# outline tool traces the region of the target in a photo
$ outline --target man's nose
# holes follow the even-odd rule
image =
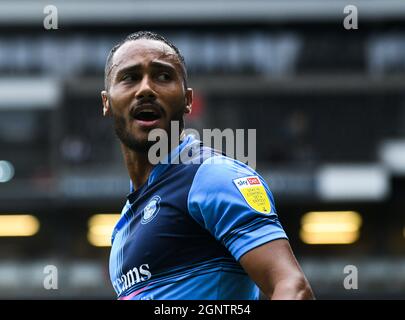
[[[156,94],[153,89],[150,82],[150,78],[147,76],[145,76],[140,83],[139,87],[135,95],[136,98],[139,99],[152,98],[156,98]]]

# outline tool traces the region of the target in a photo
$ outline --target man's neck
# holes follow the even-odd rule
[[[127,147],[121,143],[121,147],[123,155],[127,168],[130,178],[133,184],[135,190],[142,186],[147,181],[152,170],[154,165],[150,163],[147,152],[137,152]],[[183,130],[180,136],[180,142],[184,139],[185,135]],[[179,141],[178,140],[173,148],[169,153],[178,146]]]
[[[148,160],[148,154],[143,152],[137,152],[132,150],[125,146],[126,145],[121,144],[121,147],[125,163],[131,180],[135,190],[144,184],[147,180],[151,171],[152,171],[153,166]]]

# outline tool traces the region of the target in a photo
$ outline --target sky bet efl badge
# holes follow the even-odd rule
[[[233,180],[233,181],[243,196],[246,201],[249,205],[251,207],[255,210],[261,213],[271,213],[271,205],[267,194],[265,189],[258,176],[250,176],[246,177]]]

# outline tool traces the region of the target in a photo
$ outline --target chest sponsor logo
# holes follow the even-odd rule
[[[160,209],[160,204],[161,198],[157,195],[153,197],[152,198],[146,206],[143,211],[142,214],[141,224],[146,224],[153,220],[159,211]]]
[[[271,213],[271,206],[269,198],[265,189],[258,176],[250,176],[233,180],[234,183],[250,207],[257,211],[261,213]]]
[[[143,264],[138,267],[134,267],[123,274],[118,278],[113,281],[113,286],[119,296],[123,292],[129,289],[136,284],[147,281],[152,277],[152,275],[149,269],[149,264]]]

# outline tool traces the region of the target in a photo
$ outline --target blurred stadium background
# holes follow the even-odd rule
[[[0,299],[69,298],[114,299],[115,295],[109,281],[108,270],[109,247],[103,246],[115,217],[94,215],[119,213],[128,192],[128,178],[110,122],[102,117],[100,91],[103,87],[103,69],[108,50],[119,40],[138,29],[160,32],[177,44],[185,56],[196,97],[194,111],[186,126],[197,128],[257,128],[257,169],[267,180],[274,194],[280,218],[290,237],[291,244],[318,298],[323,299],[405,298],[405,44],[405,2],[389,0],[341,1],[337,0],[163,1],[77,1],[52,1],[58,10],[58,30],[44,30],[44,8],[49,1],[0,1]],[[356,5],[359,13],[358,30],[344,30],[344,7],[349,4]],[[58,290],[46,290],[43,286],[45,265],[55,265],[58,269]],[[355,265],[358,269],[358,290],[344,290],[345,265]]]

